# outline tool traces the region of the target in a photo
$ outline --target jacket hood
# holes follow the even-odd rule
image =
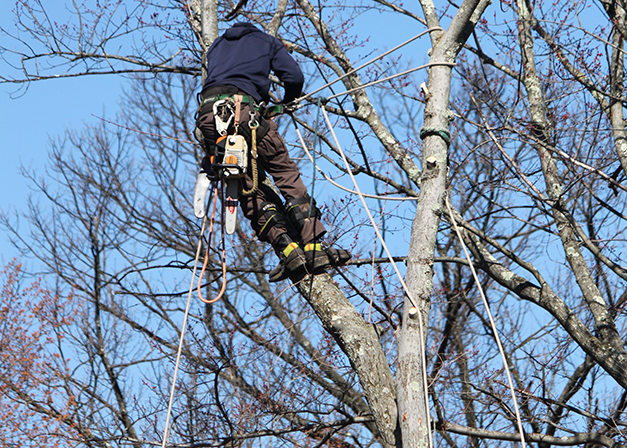
[[[259,31],[255,26],[249,23],[239,22],[241,23],[237,23],[225,31],[224,36],[227,40],[236,40],[247,34],[257,31]]]

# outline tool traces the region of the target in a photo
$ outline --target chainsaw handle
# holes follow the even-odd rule
[[[213,164],[212,167],[213,172],[217,173],[222,170],[218,177],[223,178],[238,178],[243,177],[245,173],[241,166],[234,164]],[[234,175],[229,172],[229,169],[235,169],[239,172]]]

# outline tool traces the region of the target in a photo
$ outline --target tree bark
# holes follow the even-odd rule
[[[217,37],[219,32],[218,25],[218,19],[217,14],[218,4],[217,0],[200,0],[200,11],[201,29],[203,53],[202,58],[202,82],[204,83],[207,74],[206,69],[207,60],[206,59],[206,51]]]
[[[307,277],[297,284],[299,292],[311,305],[326,331],[332,336],[349,359],[352,366],[357,374],[380,434],[382,445],[386,447],[400,446],[396,431],[397,421],[394,380],[374,326],[366,322],[342,292],[339,287],[327,273],[312,277]]]
[[[406,281],[411,297],[404,302],[402,325],[399,340],[397,378],[397,389],[399,421],[404,447],[429,447],[429,415],[426,385],[426,345],[425,330],[429,321],[430,300],[433,289],[433,262],[438,229],[446,192],[448,149],[450,141],[449,125],[452,118],[449,106],[452,67],[445,65],[433,65],[429,72],[427,102],[424,114],[424,126],[421,132],[423,140],[421,189],[414,220],[407,262]],[[432,64],[452,64],[489,1],[466,0],[459,9],[447,31],[441,35],[433,36],[434,46],[431,59]],[[431,1],[423,0],[421,4],[429,27],[440,26],[434,13],[435,7]]]
[[[605,343],[610,345],[623,359],[627,357],[622,341],[604,298],[597,286],[593,275],[581,251],[580,244],[573,226],[568,220],[565,212],[566,204],[562,197],[564,191],[561,180],[551,141],[551,124],[547,119],[546,103],[536,68],[531,31],[532,16],[525,0],[518,0],[519,20],[519,38],[523,60],[524,74],[523,79],[529,100],[532,128],[537,140],[536,147],[544,176],[547,194],[553,209],[553,215],[566,257],[585,301],[595,320],[595,329]]]

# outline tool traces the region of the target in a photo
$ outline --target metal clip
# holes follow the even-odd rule
[[[248,123],[250,128],[257,127],[259,126],[259,122],[256,119],[256,113],[255,109],[251,107],[249,111],[250,119]]]
[[[216,127],[216,131],[222,136],[226,135],[228,129],[235,115],[235,111],[234,109],[235,105],[232,99],[228,98],[222,100],[216,101],[213,105],[213,110],[215,123]]]

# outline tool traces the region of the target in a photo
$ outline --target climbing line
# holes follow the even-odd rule
[[[315,172],[317,165],[315,160],[316,154],[315,149],[316,145],[320,140],[318,131],[319,127],[320,110],[322,102],[322,98],[318,98],[318,105],[317,109],[316,120],[314,130],[314,145],[312,146],[313,154],[313,158],[309,157],[312,162],[313,167],[312,178],[312,183],[310,201],[309,205],[308,218],[310,218],[314,205],[315,179],[316,179]],[[292,117],[294,120],[295,122],[295,117]]]
[[[409,74],[421,69],[434,66],[448,66],[453,67],[457,64],[453,62],[435,62],[422,65],[390,76],[379,80],[372,81],[354,88],[333,95],[328,97],[327,100],[330,100],[365,88],[399,77]]]
[[[190,286],[182,325],[174,371],[168,406],[162,444],[162,448],[165,448],[169,437],[170,421],[174,398],[175,389],[182,351],[184,336],[188,318],[191,300],[198,263],[200,256],[202,244],[202,237],[205,230],[207,219],[206,214],[202,223],[200,235],[198,242]]]
[[[426,34],[435,31],[445,31],[440,27],[432,27],[418,34],[413,37],[382,54],[354,69],[348,72],[334,80],[303,96],[293,102],[298,103],[308,98],[322,90],[328,87],[353,74],[365,67],[388,55],[389,54],[421,37]]]
[[[396,273],[408,299],[414,308],[419,310],[395,262],[366,203],[363,195],[353,174],[347,159],[341,147],[338,139],[325,108],[321,107],[329,129],[332,134],[338,149],[353,183],[357,193],[376,233]],[[421,343],[425,340],[422,318],[422,313],[419,313],[418,319],[419,327],[420,346],[421,348],[420,352],[422,368],[422,372],[425,404],[425,409],[429,439],[429,447],[433,448],[433,442],[431,430],[431,418],[429,409],[425,346]]]
[[[495,339],[501,356],[508,381],[510,391],[512,396],[519,434],[520,434],[522,448],[526,448],[526,446],[522,423],[514,387],[510,371],[501,341],[491,312],[484,292],[471,259],[452,211],[449,201],[448,192],[445,196],[445,200],[449,215],[460,243],[463,249],[474,279],[479,291],[488,316]]]
[[[315,162],[315,158],[308,149],[304,141],[303,137],[295,120],[294,119],[294,124],[300,143],[312,164],[325,179],[333,185],[342,190],[352,194],[359,195],[359,191],[352,190],[336,182],[324,173],[320,166]],[[418,197],[400,197],[386,196],[374,195],[366,193],[362,193],[360,194],[367,198],[384,200],[403,201],[415,201],[419,199]]]

